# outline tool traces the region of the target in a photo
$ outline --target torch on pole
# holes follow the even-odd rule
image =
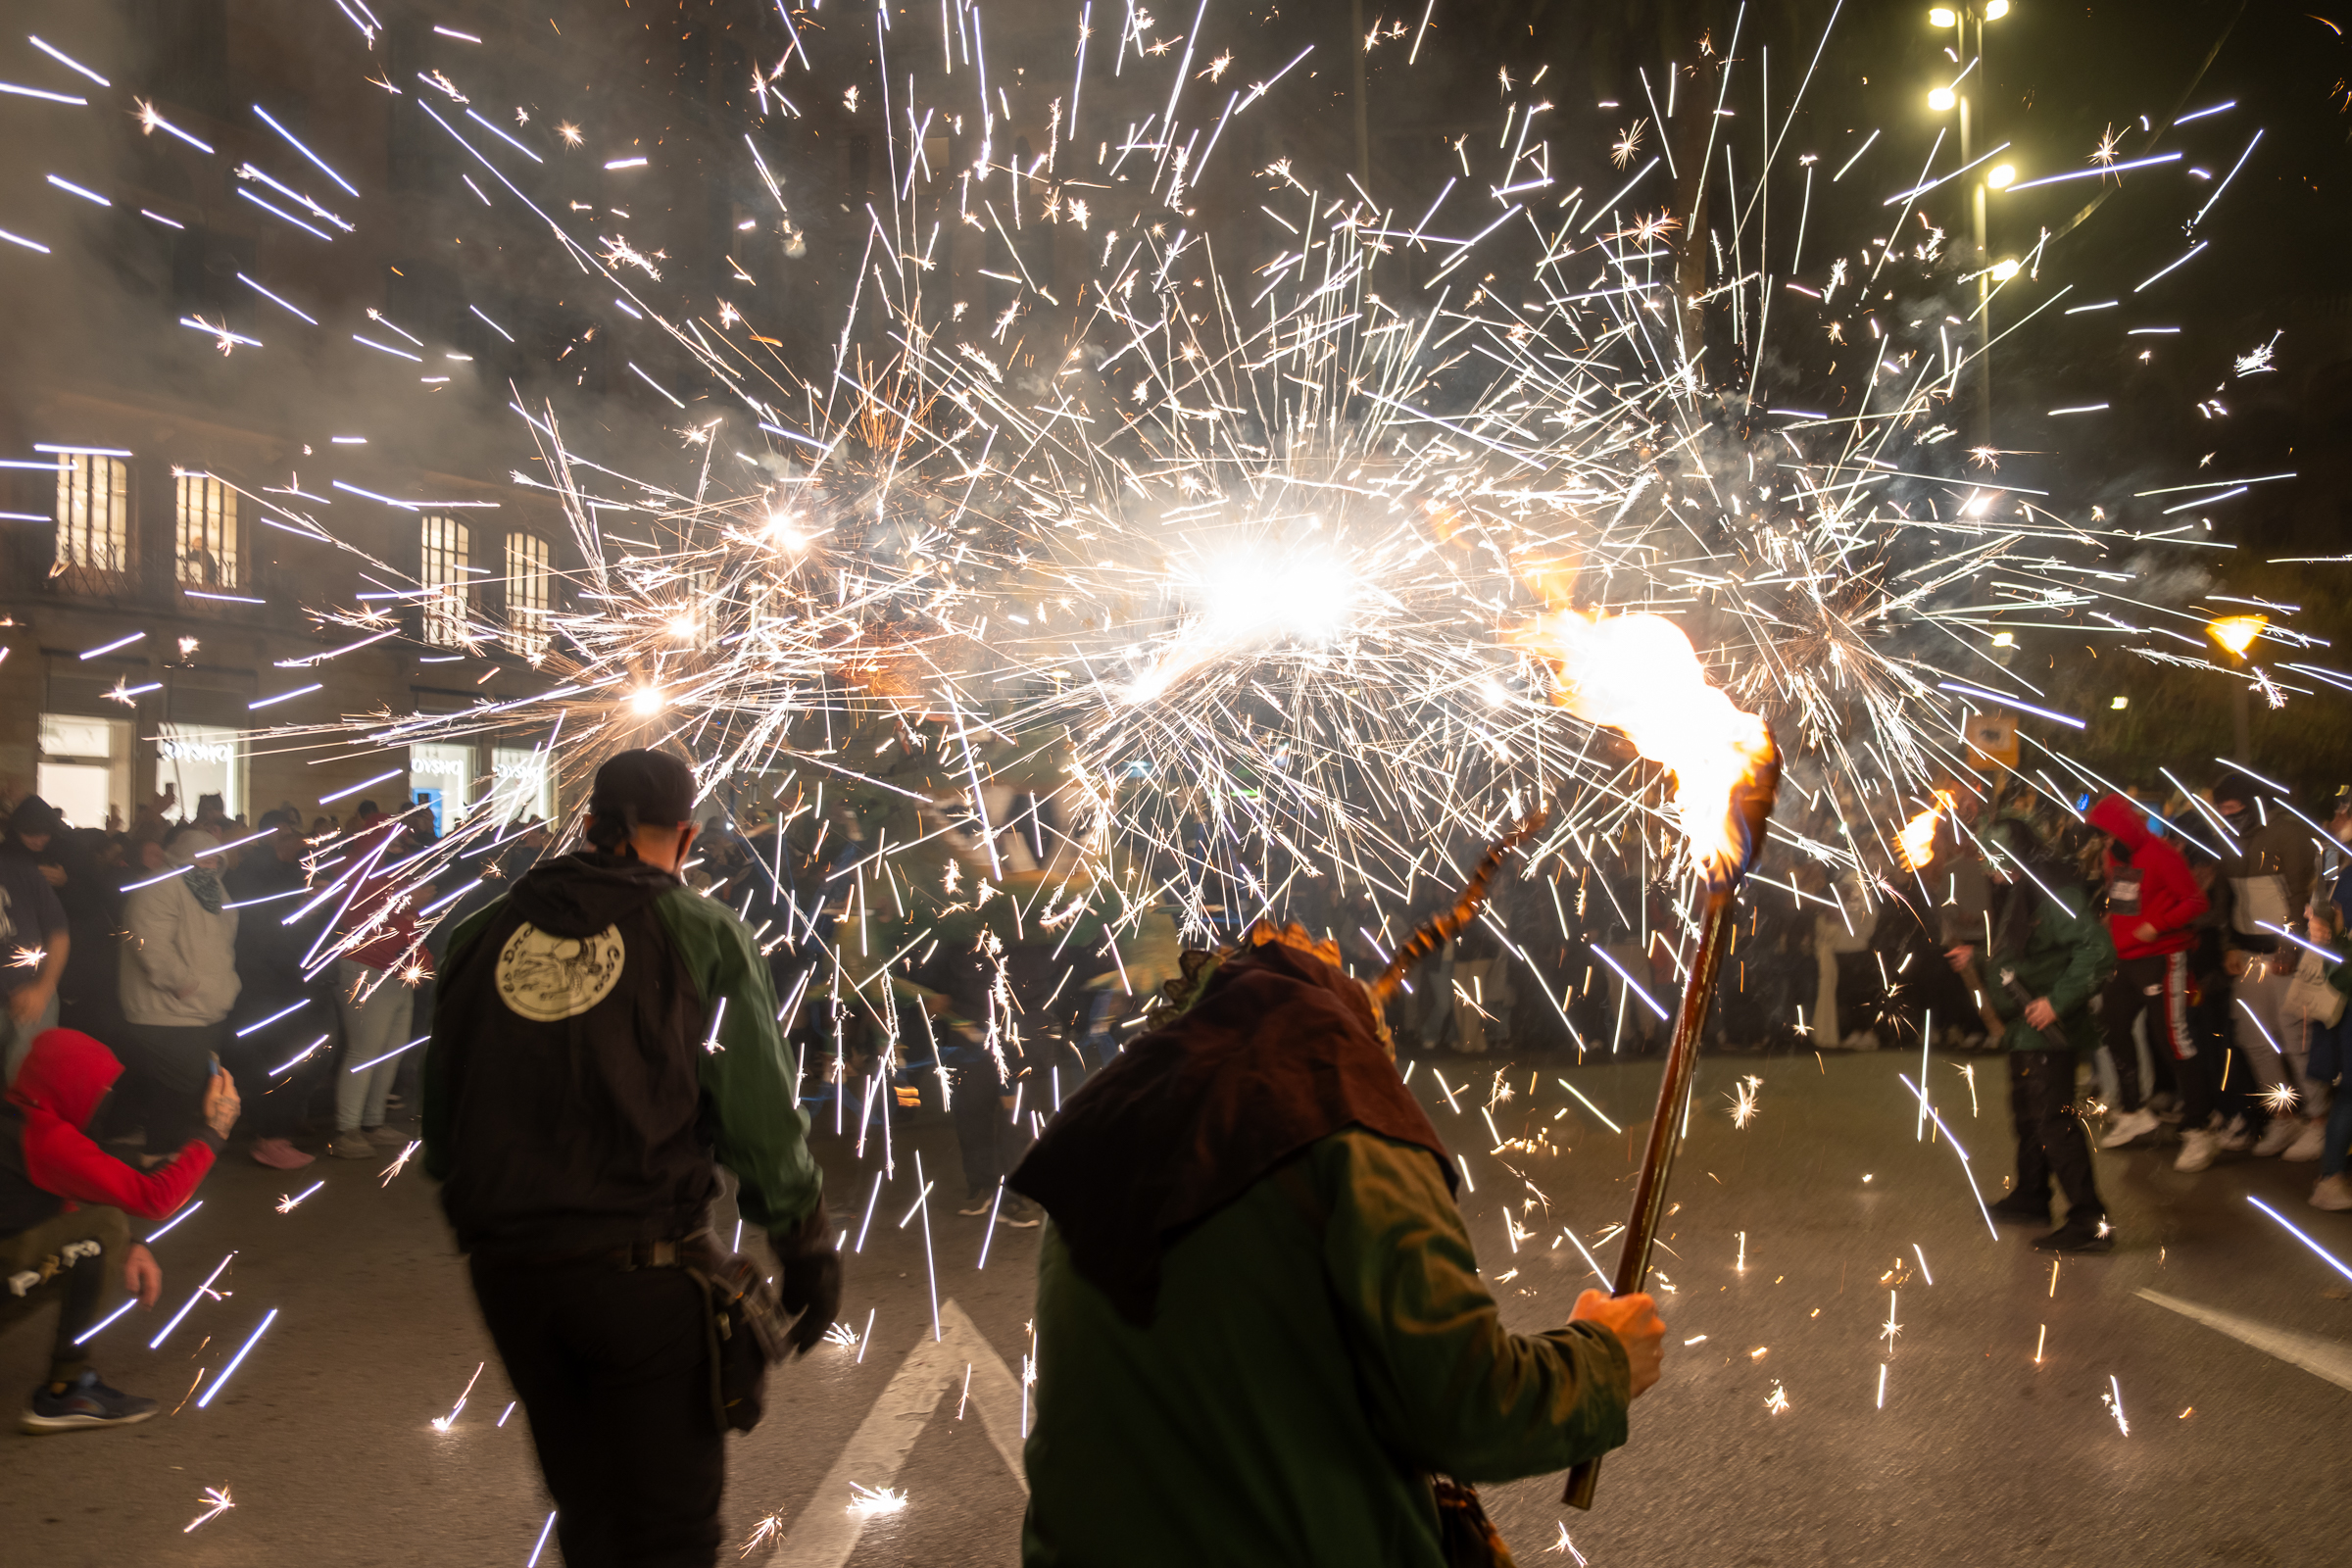
[[[1612,1285],[1612,1297],[1623,1297],[1640,1291],[1645,1281],[1675,1154],[1684,1134],[1702,1031],[1710,1007],[1736,909],[1739,885],[1761,843],[1777,794],[1781,759],[1774,748],[1733,793],[1733,816],[1744,831],[1745,845],[1738,858],[1708,865],[1709,888],[1698,948],[1689,970]],[[1596,1456],[1571,1469],[1562,1501],[1589,1511],[1595,1497],[1600,1461]]]

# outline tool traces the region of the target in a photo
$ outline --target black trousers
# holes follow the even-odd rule
[[[202,1102],[212,1075],[212,1057],[229,1041],[231,1032],[225,1023],[197,1026],[160,1026],[129,1023],[119,1041],[108,1042],[125,1069],[115,1093],[122,1107],[116,1112],[128,1125],[146,1128],[148,1153],[174,1153],[202,1128]]]
[[[591,1263],[541,1267],[496,1264],[477,1257],[470,1264],[476,1299],[528,1419],[544,1478],[558,1507],[558,1533],[566,1568],[712,1568],[718,1553],[725,1454],[713,1403],[704,1292],[683,1270],[672,1268],[625,1270]]]
[[[0,1283],[0,1331],[55,1300],[59,1309],[50,1363],[49,1381],[65,1384],[78,1378],[89,1366],[88,1353],[74,1342],[96,1322],[110,1284],[120,1278],[130,1242],[125,1216],[119,1209],[92,1206],[71,1210],[0,1240],[0,1282],[28,1273],[41,1277],[22,1294]]]
[[[273,1079],[270,1070],[298,1055],[308,1044],[332,1027],[333,1009],[314,1004],[241,1038],[227,1030],[219,1048],[223,1063],[233,1075],[242,1104],[240,1127],[255,1138],[288,1138],[297,1130],[316,1080],[316,1067],[329,1056],[324,1046],[282,1077]],[[241,999],[232,1021],[266,1018],[297,1001],[299,997]]]
[[[2141,1109],[2146,1100],[2139,1079],[2137,1051],[2132,1025],[2144,1013],[2153,1072],[2161,1082],[2169,1073],[2180,1099],[2183,1129],[2204,1128],[2212,1116],[2216,1072],[2212,1066],[2212,1052],[2190,1017],[2187,953],[2122,959],[2104,994],[2099,1019],[2116,1068],[2121,1108],[2130,1111]]]
[[[2009,1053],[2011,1102],[2018,1146],[2018,1192],[2047,1197],[2053,1177],[2069,1202],[2068,1220],[2100,1216],[2105,1212],[2095,1188],[2087,1140],[2073,1102],[2077,1058],[2071,1050]]]

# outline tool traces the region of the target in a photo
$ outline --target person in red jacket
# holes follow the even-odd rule
[[[80,1344],[96,1324],[110,1270],[121,1267],[125,1288],[151,1308],[161,1292],[162,1274],[148,1249],[129,1240],[126,1215],[159,1220],[182,1206],[208,1173],[240,1108],[232,1078],[216,1068],[203,1103],[204,1128],[167,1163],[148,1171],[108,1154],[86,1130],[123,1068],[104,1045],[76,1031],[54,1027],[36,1036],[0,1107],[0,1331],[57,1298],[59,1315],[48,1380],[36,1387],[22,1422],[25,1432],[40,1433],[136,1424],[154,1415],[157,1401],[117,1392],[100,1381]]]
[[[2195,920],[2206,911],[2207,900],[2180,850],[2150,830],[2148,808],[2120,794],[2110,794],[2093,806],[2085,820],[2106,838],[2107,918],[2120,963],[2102,1001],[2100,1018],[2118,1079],[2120,1108],[2099,1146],[2118,1149],[2156,1132],[2160,1121],[2146,1106],[2132,1027],[2144,1014],[2149,1048],[2171,1063],[2182,1113],[2182,1148],[2175,1165],[2185,1172],[2210,1166],[2219,1142],[2210,1125],[2215,1089],[2188,1020],[2188,954],[2196,939]]]

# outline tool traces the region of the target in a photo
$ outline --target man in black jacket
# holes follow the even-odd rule
[[[821,1337],[839,1302],[841,1269],[780,1038],[767,971],[741,921],[677,879],[695,841],[693,773],[678,759],[642,750],[612,758],[595,776],[585,851],[540,863],[505,897],[465,921],[448,946],[424,1070],[425,1161],[469,1264],[477,1300],[530,1423],[569,1568],[622,1563],[706,1568],[716,1560],[725,1449],[713,1401],[710,1312],[702,1287],[682,1266],[681,1243],[705,1242],[720,1162],[737,1175],[742,1218],[767,1235],[781,1262],[783,1305],[800,1314],[791,1339],[804,1352]]]

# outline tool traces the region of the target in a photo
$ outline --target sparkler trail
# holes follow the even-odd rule
[[[869,206],[857,299],[827,364],[779,356],[759,296],[697,304],[663,280],[665,247],[558,217],[542,153],[467,102],[482,56],[457,32],[436,33],[415,111],[500,222],[526,222],[619,301],[627,366],[670,401],[696,376],[717,396],[663,412],[684,467],[639,476],[582,443],[591,422],[550,400],[509,402],[527,459],[511,477],[565,515],[578,561],[557,595],[493,621],[472,596],[404,575],[341,537],[300,487],[246,495],[263,521],[343,549],[371,587],[323,622],[376,640],[416,605],[461,652],[506,646],[540,672],[539,693],[439,713],[270,727],[256,741],[333,755],[511,732],[544,735],[543,766],[571,779],[626,744],[684,743],[708,794],[827,823],[825,796],[893,797],[912,818],[865,858],[854,897],[877,880],[899,902],[943,843],[1018,898],[1019,921],[1064,916],[1090,934],[1063,961],[1096,962],[1156,904],[1192,937],[1255,916],[1362,906],[1377,948],[1506,817],[1541,800],[1561,807],[1525,874],[1554,877],[1622,843],[1645,875],[1681,863],[1662,778],[1548,705],[1542,662],[1510,634],[1540,612],[1663,610],[1685,625],[1738,706],[1767,714],[1807,783],[1846,780],[1891,800],[1965,762],[1952,731],[1965,706],[2032,695],[1938,663],[2012,607],[2139,614],[2085,567],[2143,536],[2038,491],[1966,479],[1948,463],[1939,412],[1988,348],[1860,294],[1894,283],[1931,296],[1950,267],[1928,213],[1967,165],[1939,151],[1889,198],[1929,238],[1778,247],[1691,202],[1732,170],[1731,115],[1762,81],[1738,47],[1701,46],[1617,141],[1633,178],[1575,183],[1576,153],[1528,128],[1544,107],[1506,76],[1494,166],[1398,201],[1290,160],[1249,169],[1226,127],[1284,99],[1295,59],[1227,98],[1185,96],[1184,62],[1235,60],[1238,20],[1207,8],[1178,56],[1074,50],[1048,155],[1015,168],[999,113],[1026,115],[976,36],[892,100],[887,30],[859,57],[824,58],[795,29],[735,146],[788,238],[801,232],[777,160],[794,136],[787,74],[893,114],[887,199]],[[1795,323],[1773,279],[1813,298],[1832,348],[1868,333],[1867,385],[1798,409],[1762,372]],[[979,310],[937,270],[943,225],[1007,241],[1034,225],[1090,265],[1046,276],[1015,243]],[[1807,200],[1814,160],[1790,136],[1811,76],[1765,139],[1743,211]],[[419,888],[489,846],[516,806],[494,786],[399,877]],[[1270,258],[1190,220],[1204,180],[1284,230]],[[812,907],[778,861],[768,945],[814,946]],[[323,237],[352,220],[251,163],[236,171]],[[1842,844],[1775,830],[1785,853],[1850,869],[1891,830],[1876,822]],[[979,157],[943,171],[914,130],[978,110]],[[257,106],[260,121],[333,192],[371,208],[373,193]],[[420,361],[426,342],[377,313],[315,329]],[[1999,282],[2023,324],[2065,291],[2040,261]],[[988,776],[1026,755],[1052,779],[1016,809]],[[884,968],[865,948],[817,962],[866,1000]],[[2185,155],[2175,146],[2081,173],[2161,178]],[[1664,212],[1625,207],[1657,168],[1678,182]],[[1533,936],[1534,908],[1495,907],[1488,925]],[[1130,93],[1160,110],[1147,130],[1125,121]],[[1873,126],[1838,167],[1841,180],[1882,136]],[[1482,177],[1494,208],[1465,208]]]

